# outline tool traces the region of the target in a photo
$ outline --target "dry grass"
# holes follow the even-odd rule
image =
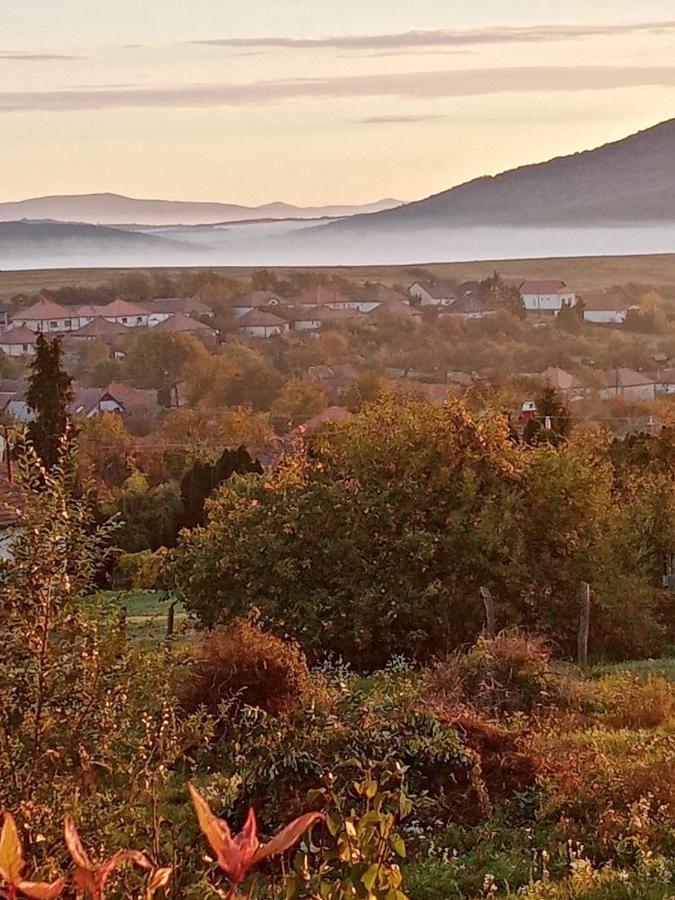
[[[664,286],[675,286],[675,254],[585,257],[475,261],[427,264],[422,268],[438,276],[459,280],[481,279],[496,270],[507,278],[563,278],[580,292],[606,288],[614,285],[632,282]],[[0,296],[8,298],[20,293],[36,293],[42,288],[54,289],[66,286],[93,287],[110,282],[133,270],[172,275],[200,271],[200,268],[158,268],[134,269],[92,268],[85,269],[30,270],[0,272]],[[388,284],[407,284],[419,276],[419,266],[363,266],[359,267],[296,267],[330,276],[336,275],[355,280],[378,280]],[[206,271],[213,271],[233,277],[248,278],[255,269],[250,267],[206,267]],[[280,274],[292,271],[291,267],[273,267]]]

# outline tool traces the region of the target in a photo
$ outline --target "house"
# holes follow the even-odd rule
[[[657,376],[655,389],[657,394],[675,394],[675,369],[671,368],[659,371]]]
[[[293,306],[298,307],[305,306],[338,309],[345,309],[350,307],[350,299],[337,290],[319,285],[304,291],[292,301]]]
[[[26,402],[27,382],[22,380],[2,379],[0,382],[0,409],[12,422],[28,422],[33,420],[33,414]]]
[[[317,315],[320,310],[316,307],[304,307],[292,308],[288,307],[283,309],[283,314],[289,324],[290,330],[298,332],[317,332],[321,326],[321,322]]]
[[[354,417],[352,413],[344,407],[336,406],[330,406],[297,427],[293,433],[299,436],[306,436],[314,433],[328,423],[335,424],[340,424]]]
[[[583,396],[585,392],[585,388],[581,381],[572,374],[558,367],[548,367],[541,375],[542,379],[562,393],[568,395],[575,395]]]
[[[11,357],[30,356],[35,355],[36,351],[35,347],[37,339],[36,335],[29,327],[21,326],[21,327],[9,329],[0,335],[0,351]]]
[[[521,283],[519,287],[523,305],[527,312],[545,314],[558,315],[563,308],[575,306],[577,301],[575,292],[571,290],[563,280],[529,280]]]
[[[155,299],[149,303],[140,304],[148,314],[148,325],[151,327],[165,320],[171,316],[179,313],[190,318],[202,320],[215,318],[213,310],[197,298],[191,297],[183,298],[163,298]]]
[[[278,307],[284,305],[285,301],[276,293],[271,291],[253,291],[235,299],[231,309],[235,317],[241,317],[252,311],[261,309],[266,310],[270,307]]]
[[[70,334],[68,339],[75,340],[90,341],[101,340],[107,344],[115,343],[121,338],[129,337],[133,333],[130,327],[121,323],[106,319],[100,316],[96,316]]]
[[[118,298],[105,305],[92,307],[96,315],[117,323],[125,325],[129,327],[148,327],[148,313],[140,306],[129,302],[120,298]]]
[[[413,283],[408,289],[408,294],[411,298],[415,298],[421,306],[448,306],[454,303],[456,299],[456,289],[446,282],[427,279],[423,279]]]
[[[50,299],[43,297],[35,303],[16,313],[9,325],[10,330],[22,328],[27,328],[34,332],[53,333],[66,333],[78,328],[82,323],[77,309],[63,306]]]
[[[367,313],[372,311],[382,304],[389,303],[398,303],[407,301],[406,295],[380,283],[365,282],[361,287],[350,293],[347,302],[348,307],[359,310],[360,312]]]
[[[388,317],[409,319],[413,322],[419,321],[422,315],[420,308],[416,306],[412,306],[399,300],[394,300],[381,303],[369,312],[368,316],[373,319],[389,318]]]
[[[152,328],[153,333],[180,333],[191,334],[197,337],[208,340],[214,340],[218,334],[217,330],[198,319],[189,317],[183,313],[179,312],[168,316],[157,324]]]
[[[583,297],[583,315],[584,321],[600,324],[624,324],[630,309],[639,309],[620,291],[607,292],[588,294]]]
[[[333,366],[321,365],[309,367],[307,372],[308,378],[320,386],[331,404],[337,402],[357,376],[358,372],[352,364],[334,364]]]
[[[620,367],[602,373],[602,379],[598,394],[601,399],[611,399],[619,397],[634,400],[654,400],[656,392],[656,382],[646,375],[624,367]]]
[[[489,303],[481,299],[478,292],[466,291],[451,305],[443,307],[439,310],[439,315],[445,316],[453,316],[463,320],[481,319],[488,316],[494,315],[496,311]]]
[[[86,418],[93,418],[105,412],[122,413],[122,407],[120,403],[106,396],[106,391],[101,388],[91,388],[75,387],[73,399],[70,404],[68,410],[71,415]]]
[[[278,316],[262,310],[252,309],[237,320],[237,328],[239,333],[245,336],[259,338],[268,338],[275,335],[283,334],[289,330],[289,324]]]

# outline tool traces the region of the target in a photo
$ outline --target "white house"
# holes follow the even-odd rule
[[[372,311],[382,304],[406,302],[407,300],[406,296],[395,290],[380,283],[375,283],[367,282],[355,291],[350,293],[346,304],[349,308],[356,309],[364,313],[368,313]]]
[[[253,309],[238,319],[237,326],[239,333],[245,336],[267,338],[287,332],[290,329],[288,323],[274,314],[260,310]]]
[[[625,367],[621,367],[603,372],[603,382],[598,392],[599,398],[604,399],[624,398],[634,400],[654,400],[656,393],[656,382],[648,376]]]
[[[522,283],[519,288],[524,308],[528,312],[558,315],[563,308],[575,306],[577,301],[575,292],[570,289],[564,281],[558,280],[530,280]]]
[[[590,294],[583,297],[584,306],[583,317],[585,321],[600,324],[624,324],[630,309],[638,309],[621,293],[616,291],[606,293]]]
[[[656,393],[661,394],[675,394],[675,369],[670,368],[668,369],[660,370],[657,376]]]
[[[408,293],[411,298],[417,299],[422,306],[449,306],[455,302],[456,298],[456,293],[454,288],[445,282],[426,279],[414,282],[408,289]]]
[[[211,319],[215,317],[213,310],[197,298],[189,297],[165,298],[155,299],[151,302],[142,304],[148,315],[148,323],[150,327],[168,319],[171,315],[181,314],[190,318],[202,320],[206,318]]]
[[[289,324],[290,330],[298,332],[317,332],[321,329],[320,310],[316,307],[299,307],[297,308],[288,308],[284,310],[284,314]]]
[[[35,355],[35,347],[37,339],[36,335],[30,328],[22,326],[23,327],[13,328],[0,335],[0,350],[9,356],[15,357]]]
[[[130,327],[147,327],[149,315],[146,310],[141,307],[119,298],[105,305],[92,307],[95,315],[103,318],[109,321]]]
[[[53,333],[65,333],[79,328],[82,323],[77,309],[65,307],[47,298],[42,298],[27,308],[17,312],[8,326],[9,330],[27,328],[34,332]]]

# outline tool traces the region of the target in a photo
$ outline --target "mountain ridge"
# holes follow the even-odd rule
[[[571,225],[578,226],[675,221],[675,117],[618,140],[590,149],[532,164],[526,164],[494,175],[482,176],[398,208],[356,216],[348,221],[325,226],[344,233],[381,226],[402,227],[413,225],[417,227],[511,225]]]
[[[338,217],[380,211],[399,205],[401,201],[387,198],[368,204],[356,205],[298,206],[277,201],[257,206],[249,206],[208,201],[190,201],[137,198],[110,192],[83,194],[56,194],[16,201],[0,202],[0,221],[49,220],[80,224],[103,225],[190,225],[226,224],[230,222],[265,219]]]

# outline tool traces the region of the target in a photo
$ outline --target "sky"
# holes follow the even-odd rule
[[[594,0],[547,0],[238,0],[6,0],[0,28],[0,202],[44,195],[109,191],[139,197],[230,202],[255,205],[279,200],[304,205],[370,202],[381,198],[418,199],[475,177],[593,147],[675,117],[675,6],[672,0]]]

